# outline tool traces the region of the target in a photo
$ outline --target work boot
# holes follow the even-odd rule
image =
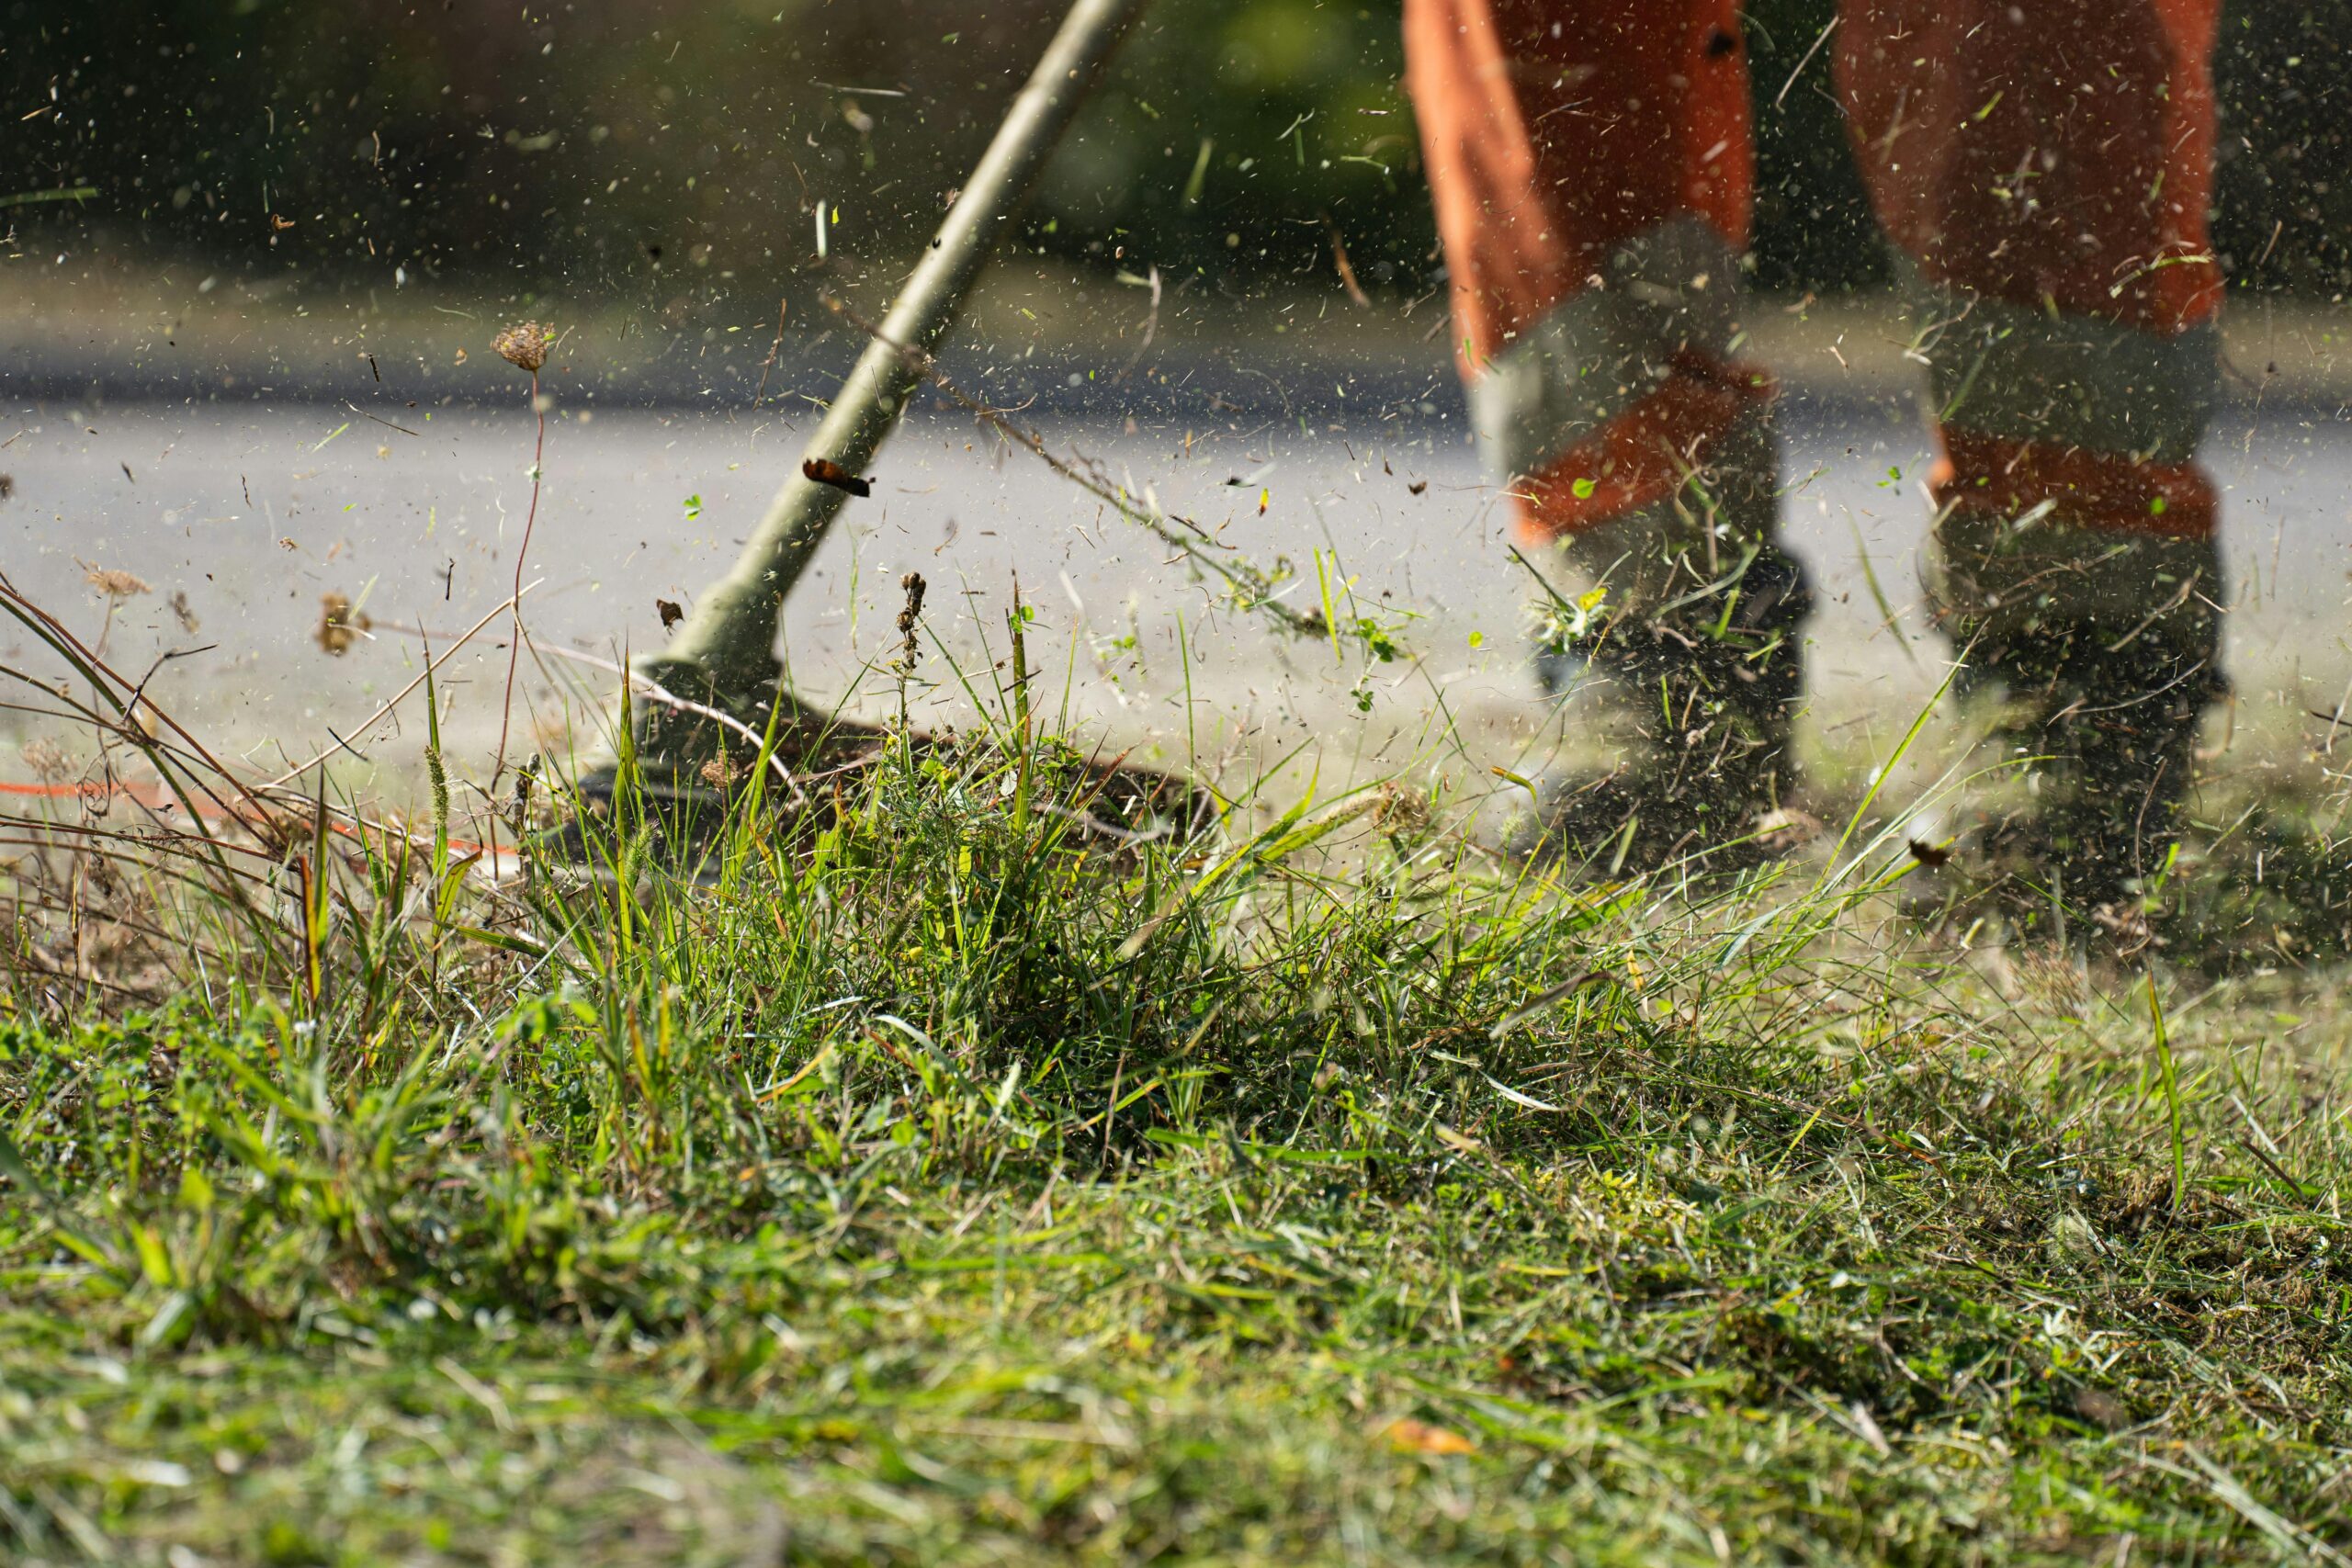
[[[1965,686],[1999,685],[2006,698],[1993,736],[2005,759],[2018,763],[2025,789],[2009,792],[2018,804],[1988,823],[1983,840],[1986,868],[2007,881],[2007,902],[2029,931],[2055,919],[2053,903],[2112,934],[2125,949],[2145,942],[2144,903],[2178,838],[2184,804],[2194,783],[2194,750],[2202,712],[2228,690],[2218,668],[2219,618],[2206,615],[2168,617],[2137,633],[2093,625],[2041,627],[1973,651]]]
[[[1545,694],[1555,701],[1597,702],[1608,708],[1629,754],[1613,771],[1563,782],[1547,801],[1540,847],[1605,876],[1650,870],[1704,851],[1718,868],[1756,863],[1780,847],[1758,830],[1761,818],[1777,810],[1797,777],[1792,725],[1802,693],[1801,626],[1812,608],[1812,588],[1800,562],[1767,542],[1729,584],[1642,615],[1589,626],[1554,614],[1540,635],[1535,670]]]

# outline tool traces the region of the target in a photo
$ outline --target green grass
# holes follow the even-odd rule
[[[66,820],[14,873],[0,1039],[0,1553],[20,1562],[565,1562],[2340,1561],[2352,1545],[2352,1237],[2346,1235],[2346,1014],[2331,971],[2101,980],[2061,961],[2012,962],[2005,999],[1966,952],[1889,917],[1882,856],[1744,884],[1564,888],[1472,849],[1439,775],[1406,777],[1205,840],[1083,849],[1077,752],[1006,717],[930,756],[895,748],[791,822],[747,809],[722,838],[702,887],[658,875],[625,793],[602,882],[491,893],[453,881],[439,832],[318,831],[338,805],[192,845],[100,843]],[[224,786],[190,750],[119,734],[193,796]]]

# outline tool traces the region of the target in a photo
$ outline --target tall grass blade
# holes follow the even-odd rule
[[[2146,990],[2159,1066],[2160,1089],[2165,1100],[2168,1120],[2172,1176],[2171,1212],[2177,1215],[2184,1209],[2187,1187],[2185,1143],[2181,1100],[2177,1065],[2154,971],[2146,976]]]

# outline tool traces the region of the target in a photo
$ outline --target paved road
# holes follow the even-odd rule
[[[1167,554],[1017,451],[1000,451],[965,418],[916,413],[789,607],[785,637],[800,685],[828,694],[854,689],[860,663],[887,659],[901,572],[926,574],[934,626],[976,671],[983,632],[998,637],[1014,574],[1057,638],[1046,657],[1075,660],[1070,710],[1149,752],[1264,750],[1311,737],[1334,772],[1403,760],[1429,743],[1433,714],[1451,716],[1477,762],[1511,762],[1533,740],[1516,646],[1529,585],[1504,550],[1498,515],[1454,404],[1396,400],[1363,412],[1338,398],[1313,411],[1225,409],[1122,429],[1053,412],[1048,434],[1213,526],[1261,560],[1336,550],[1362,597],[1420,615],[1404,634],[1418,660],[1385,671],[1373,713],[1359,716],[1329,646],[1289,642],[1214,609]],[[85,568],[127,570],[153,589],[117,606],[107,637],[124,664],[141,666],[165,649],[213,645],[156,676],[161,698],[258,768],[331,744],[330,727],[384,766],[395,794],[422,741],[417,712],[355,734],[365,715],[418,669],[418,640],[381,626],[424,626],[444,642],[506,593],[529,501],[528,413],[386,404],[368,417],[344,405],[18,405],[0,460],[16,483],[0,512],[0,558],[19,585],[95,633],[107,617]],[[527,566],[534,637],[603,657],[661,641],[656,598],[687,600],[729,559],[808,426],[699,412],[558,411],[548,423],[545,492]],[[1921,435],[1898,406],[1794,400],[1785,411],[1792,539],[1828,588],[1815,634],[1815,732],[1831,751],[1883,751],[1931,688],[1943,646],[1907,620],[1886,626],[1860,567],[1864,554],[1898,607],[1913,604],[1925,517]],[[2288,404],[2225,415],[2208,453],[2228,492],[2225,530],[2237,599],[2230,654],[2254,730],[2337,702],[2352,671],[2352,427],[2325,407]],[[453,755],[490,750],[506,655],[486,637],[450,675]],[[380,627],[339,659],[313,642],[322,593],[347,593]],[[21,721],[0,714],[0,777],[20,777]],[[548,680],[526,664],[526,694],[546,728],[558,724]],[[1192,635],[1190,719],[1175,635],[1180,612]],[[551,666],[589,693],[607,683],[595,671]],[[931,700],[949,712],[966,701],[951,682]],[[10,663],[24,661],[20,637],[0,632]]]

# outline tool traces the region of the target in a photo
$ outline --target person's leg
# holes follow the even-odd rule
[[[1753,175],[1747,58],[1733,0],[1406,0],[1407,68],[1448,265],[1461,369],[1488,459],[1510,484],[1520,537],[1577,585],[1608,592],[1562,615],[1542,666],[1556,690],[1593,677],[1639,699],[1624,705],[1648,717],[1645,753],[1624,778],[1576,795],[1566,831],[1587,843],[1638,815],[1645,855],[1732,834],[1779,790],[1800,674],[1795,629],[1811,600],[1802,570],[1775,543],[1776,449],[1768,422],[1770,381],[1734,351]]]
[[[1942,448],[1932,603],[1972,664],[2025,701],[2016,745],[2060,758],[2035,841],[2085,904],[2117,900],[2165,855],[2188,784],[2196,719],[2221,686],[2216,489],[2194,458],[2217,388],[2220,273],[2206,241],[2216,120],[2210,74],[2218,0],[1846,0],[1837,63],[1850,130],[1879,219],[1894,244],[1930,376],[1930,412]]]

